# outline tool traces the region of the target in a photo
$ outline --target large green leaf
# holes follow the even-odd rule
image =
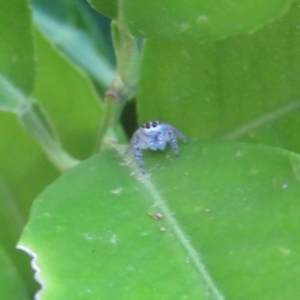
[[[18,121],[38,139],[48,156],[60,156],[60,162],[67,162],[68,168],[73,161],[61,148],[51,124],[43,108],[29,96],[32,91],[35,63],[37,62],[37,80],[35,84],[35,97],[38,92],[44,102],[44,95],[55,95],[55,101],[49,100],[56,104],[54,115],[68,122],[68,126],[62,135],[66,143],[80,144],[75,153],[82,157],[86,156],[91,153],[94,146],[97,127],[99,120],[99,106],[96,102],[98,98],[92,84],[82,72],[73,67],[59,55],[53,55],[54,51],[49,44],[40,42],[41,37],[37,31],[35,36],[37,40],[36,46],[38,61],[33,60],[34,55],[32,47],[32,33],[29,3],[22,1],[16,5],[10,4],[10,9],[6,3],[0,3],[1,24],[0,29],[1,40],[0,59],[0,110],[8,111],[16,114],[1,113],[0,118],[0,154],[2,158],[0,165],[0,227],[6,229],[0,231],[0,243],[6,251],[32,292],[36,286],[31,284],[32,274],[29,269],[28,259],[15,250],[15,246],[27,218],[32,201],[41,190],[57,177],[58,173],[48,161],[37,143],[20,125]],[[79,130],[85,130],[84,138],[80,138],[81,144],[77,139]],[[39,76],[45,76],[49,83],[42,86]],[[77,94],[70,93],[69,97],[65,96],[69,90],[74,90],[75,85],[77,89]],[[52,85],[54,80],[59,80],[62,72],[69,78],[64,78]],[[43,68],[47,68],[53,73],[42,73]],[[52,88],[57,90],[59,95],[50,93]],[[48,60],[43,59],[45,55],[49,55]],[[56,74],[53,70],[56,65]],[[66,104],[65,100],[71,101]],[[48,80],[52,76],[52,81]],[[59,167],[63,166],[58,163]]]
[[[35,201],[29,222],[18,245],[35,256],[35,266],[39,270],[38,277],[43,284],[40,299],[199,299],[294,299],[300,292],[299,281],[300,245],[298,225],[300,182],[300,159],[298,155],[280,149],[229,142],[193,141],[188,145],[181,145],[181,155],[176,159],[171,152],[145,155],[146,168],[151,171],[151,177],[141,178],[135,164],[124,163],[124,149],[107,150],[78,165],[47,188]]]
[[[140,123],[155,119],[160,119],[180,127],[191,137],[217,137],[278,146],[295,151],[300,152],[300,141],[298,132],[300,116],[300,74],[298,66],[300,62],[299,48],[300,44],[300,33],[297,27],[300,17],[299,0],[285,17],[258,31],[252,35],[242,35],[215,42],[197,43],[178,43],[160,40],[150,40],[145,43],[141,77],[138,94],[138,112]]]
[[[31,139],[17,123],[14,115],[0,113],[0,154],[1,158],[0,165],[0,226],[1,264],[0,275],[2,279],[0,299],[23,299],[27,297],[22,295],[18,276],[22,275],[23,279],[33,291],[32,274],[29,269],[28,259],[26,259],[15,250],[16,243],[26,220],[32,199],[42,189],[37,187],[42,181],[44,187],[50,177],[53,181],[55,171],[50,167],[49,177],[42,178],[38,175],[39,167],[46,173],[49,169],[43,167],[48,163],[42,164],[40,155],[38,161],[33,159],[31,155],[42,152],[36,149]],[[35,68],[32,35],[30,6],[28,0],[21,0],[16,3],[2,1],[0,5],[0,110],[10,111],[15,113],[27,111],[31,103],[24,100],[31,93],[33,85]],[[13,284],[15,291],[11,288]],[[39,161],[41,164],[37,167]]]
[[[236,0],[226,1],[228,0],[203,1],[195,0],[154,0],[150,1],[140,0],[120,0],[119,8],[123,14],[134,35],[147,38],[159,38],[173,40],[210,40],[222,38],[236,34],[249,32],[255,30],[259,27],[273,21],[286,12],[293,0],[267,0],[263,1],[257,0],[246,1]]]

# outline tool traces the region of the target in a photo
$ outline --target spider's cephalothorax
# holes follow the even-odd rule
[[[176,136],[178,136],[182,139],[184,143],[187,143],[188,141],[187,137],[180,131],[175,127],[169,124],[163,123],[159,121],[152,121],[142,125],[142,126],[137,129],[133,135],[130,148],[132,148],[134,151],[135,158],[143,174],[145,174],[145,171],[142,158],[142,149],[160,150],[164,150],[169,142],[175,154],[178,155],[178,146]]]

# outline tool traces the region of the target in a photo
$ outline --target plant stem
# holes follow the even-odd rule
[[[63,148],[54,130],[50,120],[40,104],[26,95],[25,95],[9,81],[4,77],[0,75],[0,110],[15,113],[24,127],[34,136],[49,159],[58,170],[62,172],[67,170],[73,167],[80,162],[67,153]]]
[[[57,136],[51,127],[51,124],[42,108],[38,103],[33,101],[18,112],[19,119],[22,124],[38,141],[43,150],[47,155],[49,159],[58,170],[62,172],[69,170],[80,162],[68,154],[62,147]]]
[[[139,54],[137,45],[137,41],[130,33],[122,17],[118,17],[120,18],[112,21],[112,35],[115,51],[117,63],[116,74],[109,89],[105,94],[104,101],[104,117],[100,129],[98,150],[101,150],[115,141],[118,140],[115,131],[116,126],[119,122],[120,116],[127,100],[131,99],[135,95],[139,61]]]

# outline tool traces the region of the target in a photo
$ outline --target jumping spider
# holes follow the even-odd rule
[[[180,131],[175,127],[169,124],[163,123],[159,121],[152,121],[144,124],[136,130],[132,137],[130,146],[127,151],[130,149],[133,149],[135,158],[138,165],[142,173],[146,174],[142,158],[142,149],[150,149],[154,151],[159,150],[164,150],[169,142],[176,156],[179,152],[176,137],[177,135],[182,139],[184,143],[187,143],[188,141],[187,137]]]

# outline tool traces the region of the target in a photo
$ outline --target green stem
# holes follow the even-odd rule
[[[22,124],[36,139],[40,144],[43,150],[47,155],[50,160],[58,170],[65,171],[75,166],[79,161],[70,156],[63,148],[58,138],[53,129],[51,122],[43,108],[36,101],[25,95],[9,81],[4,77],[0,75],[0,110],[12,112],[16,114]]]
[[[104,99],[105,104],[104,107],[104,116],[99,135],[99,151],[116,140],[118,140],[116,135],[115,130],[120,118],[120,116],[125,105],[126,101],[134,97],[136,88],[139,60],[139,54],[137,46],[137,41],[130,33],[124,21],[120,18],[117,20],[112,21],[112,35],[115,51],[117,62],[116,74],[109,89],[106,93]]]
[[[73,167],[79,163],[79,161],[70,156],[62,147],[52,128],[50,123],[45,113],[39,105],[35,102],[31,102],[31,103],[22,109],[18,113],[19,119],[24,127],[37,139],[49,159],[54,165],[57,169],[63,172]]]

